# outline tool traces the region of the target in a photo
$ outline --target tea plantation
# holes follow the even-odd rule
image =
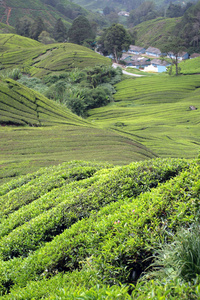
[[[175,276],[169,273],[161,279],[152,272],[152,264],[154,256],[161,246],[172,243],[181,228],[191,230],[193,224],[199,223],[199,206],[200,171],[199,160],[171,159],[154,159],[148,161],[132,163],[122,167],[117,167],[107,164],[93,163],[81,161],[74,161],[51,167],[41,169],[34,173],[25,175],[1,185],[0,194],[0,214],[1,218],[0,229],[0,283],[1,299],[146,299],[160,299],[165,296],[169,299],[199,299],[200,293],[199,272],[193,274],[189,280],[179,274]],[[166,266],[159,266],[160,271]]]
[[[132,161],[156,157],[154,154],[141,144],[113,132],[98,128],[93,125],[84,119],[77,116],[69,111],[65,106],[48,99],[41,94],[18,83],[11,79],[1,79],[0,84],[0,123],[2,126],[0,128],[0,160],[1,164],[0,175],[0,182],[7,181],[12,177],[38,170],[41,166],[48,166],[75,159],[99,161],[108,161],[115,164],[126,164]]]
[[[200,77],[193,61],[188,63],[192,68],[182,68],[182,75],[175,77],[166,74],[127,79],[118,69],[114,75],[110,60],[84,47],[67,43],[46,45],[11,34],[4,34],[0,43],[0,189],[0,299],[58,299],[81,300],[149,299],[153,300],[170,299],[200,299],[200,191],[199,118]],[[68,110],[69,99],[73,109],[77,103],[88,107],[83,118]],[[100,103],[94,103],[98,96]],[[16,80],[21,76],[21,84]],[[191,111],[190,106],[197,108]]]
[[[124,80],[115,86],[117,92],[114,96],[115,102],[108,106],[90,110],[88,120],[93,121],[93,123],[107,129],[111,129],[125,136],[135,140],[143,144],[160,157],[185,157],[192,158],[198,155],[200,142],[199,133],[199,120],[200,116],[199,103],[199,98],[200,92],[199,88],[200,76],[198,75],[177,76],[159,75],[160,76],[144,77]],[[190,110],[189,106],[194,106],[197,110]]]
[[[8,34],[2,34],[2,45],[0,48],[0,59],[1,69],[5,70],[10,69],[16,68],[20,68],[23,73],[31,74],[31,76],[42,77],[51,73],[58,74],[65,71],[69,71],[75,68],[82,68],[99,64],[111,65],[110,59],[104,57],[85,47],[74,44],[68,43],[62,43],[56,44],[44,45],[40,43],[24,37],[20,37],[16,35]],[[14,43],[16,45],[22,45],[20,46],[14,47]]]

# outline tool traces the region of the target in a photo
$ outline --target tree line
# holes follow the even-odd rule
[[[86,41],[92,42],[96,35],[95,29],[95,24],[89,22],[85,16],[81,15],[74,20],[70,28],[69,29],[61,18],[57,20],[53,28],[53,29],[48,30],[41,17],[38,17],[33,21],[27,18],[17,20],[16,25],[16,30],[17,34],[34,39],[45,44],[57,42],[66,42],[66,41],[74,43],[81,45]]]

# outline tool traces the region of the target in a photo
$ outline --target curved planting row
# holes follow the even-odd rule
[[[46,126],[50,124],[52,125],[61,124],[66,124],[87,125],[87,122],[71,113],[68,109],[64,109],[61,105],[53,101],[48,99],[41,94],[28,88],[21,84],[11,79],[1,79],[0,93],[1,97],[0,103],[1,103],[0,113],[1,115],[1,119],[0,123],[9,123],[9,122],[5,122],[4,117],[12,123],[13,119],[17,119],[18,124],[26,124],[30,125],[39,126],[43,125]]]
[[[9,288],[14,284],[20,286],[24,286],[31,280],[40,280],[45,276],[49,277],[55,275],[60,272],[71,272],[80,267],[85,260],[85,265],[92,269],[101,282],[108,284],[112,284],[134,282],[146,268],[149,262],[145,259],[151,256],[156,246],[159,243],[169,239],[176,230],[178,226],[182,225],[186,226],[193,222],[200,207],[199,202],[199,188],[200,172],[198,164],[191,164],[187,170],[183,170],[180,174],[155,188],[150,191],[143,193],[136,199],[135,196],[123,195],[123,191],[126,190],[127,184],[125,183],[117,202],[108,204],[97,213],[93,211],[88,219],[83,219],[77,222],[68,229],[48,243],[25,258],[15,258],[7,262],[1,260],[1,278],[2,292]],[[120,167],[117,172],[125,175]],[[117,184],[119,187],[119,180]]]
[[[19,209],[21,206],[26,205],[37,199],[48,192],[52,190],[60,187],[67,184],[72,181],[76,181],[82,179],[87,178],[93,175],[100,167],[100,165],[94,166],[87,164],[81,163],[83,164],[77,163],[67,163],[57,167],[54,172],[46,172],[38,177],[34,178],[24,185],[12,190],[0,198],[0,216],[3,217]]]
[[[87,179],[83,179],[80,181],[76,181],[65,185],[59,188],[54,189],[36,200],[25,206],[23,206],[16,211],[9,215],[9,218],[2,218],[0,225],[0,238],[8,234],[13,230],[19,226],[20,226],[41,214],[46,212],[51,209],[60,204],[64,199],[70,202],[71,199],[73,199],[85,189],[87,188],[97,180],[98,180],[98,176],[94,176]]]
[[[188,162],[179,160],[161,160],[156,160],[132,164],[125,167],[116,167],[110,170],[103,174],[99,171],[97,180],[85,189],[81,189],[74,194],[67,194],[68,190],[68,185],[59,193],[56,200],[53,200],[55,207],[51,208],[47,211],[41,212],[37,207],[37,203],[33,207],[36,217],[31,219],[29,223],[26,222],[22,225],[18,227],[0,240],[0,257],[5,260],[19,256],[27,256],[30,251],[34,251],[45,242],[50,240],[56,235],[61,233],[64,229],[68,228],[74,223],[81,219],[89,216],[91,211],[97,211],[108,203],[118,201],[123,198],[136,196],[143,192],[148,190],[153,187],[156,187],[159,182],[163,182],[176,175],[184,168],[188,168]],[[9,194],[9,198],[5,199],[2,197],[5,202],[0,211],[5,214],[23,205],[31,202],[37,198],[40,193],[44,194],[53,188],[57,188],[70,180],[76,180],[80,177],[82,178],[91,176],[96,170],[96,168],[88,167],[83,168],[78,166],[64,171],[54,172],[53,174],[45,176],[44,181],[40,178],[39,187],[36,182],[33,190],[33,185],[29,183],[24,187],[19,188],[17,192],[13,191]],[[5,226],[9,227],[9,217],[7,222],[2,224],[4,228],[3,231],[10,229]],[[22,191],[23,197],[19,204],[18,200],[19,190]],[[26,212],[26,205],[22,211]],[[29,215],[29,208],[26,214]],[[14,194],[13,199],[12,203],[12,194]],[[19,216],[22,213],[20,209]]]

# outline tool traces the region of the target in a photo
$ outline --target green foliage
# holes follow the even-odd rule
[[[10,10],[10,14],[8,14],[8,9],[0,2],[0,6],[2,17],[2,22],[7,23],[7,21],[10,25],[15,26],[20,22],[26,18],[33,23],[38,17],[42,19],[49,32],[52,32],[56,22],[60,17],[62,20],[67,25],[68,29],[73,19],[80,15],[92,15],[87,10],[72,2],[67,0],[63,1],[56,0],[56,2],[52,0],[34,0],[36,1],[28,0],[25,2],[22,0],[8,0],[7,4]]]
[[[184,75],[189,75],[198,74],[200,70],[200,65],[199,63],[200,59],[198,56],[197,58],[191,59],[186,60],[182,62],[181,61],[179,65],[180,67],[180,73]],[[176,70],[173,70],[173,74],[175,71]]]
[[[105,29],[102,35],[99,40],[100,47],[100,51],[104,54],[112,54],[114,57],[116,62],[118,62],[118,57],[119,59],[122,55],[122,51],[124,50],[128,50],[129,47],[131,43],[131,37],[123,26],[123,25],[118,24],[114,24],[109,27],[110,28]]]
[[[38,92],[42,94],[45,94],[47,92],[48,88],[42,81],[42,80],[35,77],[30,77],[28,76],[24,75],[19,78],[21,79],[18,79],[18,82],[31,89],[33,89]]]
[[[1,34],[0,37],[1,37],[0,42],[0,51],[1,53],[5,51],[15,51],[21,49],[35,47],[39,47],[41,44],[38,42],[29,38],[25,38],[15,34]],[[13,66],[12,67],[13,69]]]
[[[152,273],[152,275],[160,279],[165,278],[172,280],[179,278],[186,281],[190,281],[196,278],[197,275],[200,275],[200,244],[199,225],[195,224],[188,228],[182,228],[173,238],[172,242],[168,244],[164,244],[162,248],[158,252],[155,258],[155,263],[154,261],[153,267],[158,270]],[[198,214],[196,217],[198,218]]]
[[[127,292],[131,286],[121,286],[120,283],[134,283],[131,273],[136,272],[137,276],[146,268],[146,259],[160,242],[164,243],[169,236],[169,231],[172,235],[180,225],[187,225],[194,221],[195,216],[199,209],[198,183],[199,177],[199,167],[195,162],[191,163],[181,160],[157,160],[148,162],[132,164],[123,168],[103,169],[97,172],[89,184],[89,180],[79,182],[80,186],[76,192],[73,188],[77,183],[71,184],[72,193],[67,195],[73,198],[77,193],[83,197],[77,198],[75,208],[79,213],[78,203],[82,203],[81,213],[85,205],[81,202],[85,199],[87,206],[90,202],[94,205],[97,197],[102,200],[98,213],[95,208],[87,218],[80,220],[44,246],[32,253],[25,259],[18,258],[5,262],[1,261],[1,290],[4,294],[7,288],[11,288],[10,293],[2,298],[9,299],[14,299],[14,297],[25,299],[48,297],[52,298],[68,296],[81,296],[85,297],[94,296],[98,299],[103,295],[110,295],[111,299],[117,295],[121,296],[121,299],[130,299],[136,295],[150,295],[154,296],[173,295],[198,295],[198,288],[195,293],[190,289],[186,289],[184,284],[180,287],[174,283],[168,282],[164,287],[157,281],[151,283],[150,290],[148,283],[139,282],[130,297]],[[115,203],[105,204],[113,198]],[[143,189],[147,187],[147,183],[149,191],[145,193]],[[164,182],[157,187],[157,181]],[[174,286],[173,290],[169,292],[170,286]],[[40,232],[45,227],[40,226]],[[57,273],[63,272],[62,277]],[[142,191],[139,197],[135,196]],[[133,183],[135,188],[130,188]],[[198,287],[196,282],[193,287]],[[152,189],[151,183],[153,183],[154,189]],[[71,214],[69,208],[67,214]]]
[[[69,30],[68,33],[69,42],[76,43],[74,44],[82,45],[86,39],[91,39],[93,40],[95,37],[94,33],[90,24],[87,18],[83,16],[79,16],[73,21],[72,25]]]
[[[133,292],[132,293],[132,299],[138,299],[143,300],[147,299],[154,300],[158,300],[163,298],[172,299],[183,299],[185,300],[190,299],[195,300],[199,299],[200,295],[200,283],[199,278],[197,278],[189,284],[179,279],[175,279],[171,281],[164,279],[160,281],[161,280],[156,280],[142,281],[137,284]]]
[[[59,18],[56,23],[54,29],[53,36],[54,34],[54,39],[59,42],[64,42],[66,40],[67,34],[67,30],[61,18]]]
[[[2,23],[0,23],[0,32],[1,34],[16,33],[15,30],[15,28],[6,24]]]
[[[175,31],[175,35],[184,40],[185,41],[185,45],[187,48],[192,47],[193,47],[193,51],[195,48],[199,50],[199,44],[200,38],[198,28],[200,24],[197,16],[198,16],[200,9],[200,3],[198,2],[194,5],[193,5],[188,9],[187,9],[182,18],[180,23],[176,25]]]
[[[45,31],[42,31],[38,37],[38,41],[44,44],[52,44],[56,42],[50,35],[47,31],[43,30]]]
[[[133,27],[139,24],[148,20],[155,19],[158,15],[155,8],[155,3],[152,1],[144,1],[142,4],[135,9],[131,11],[128,20],[129,27]]]
[[[17,20],[15,28],[16,28],[16,33],[22,36],[27,37],[31,37],[31,26],[33,23],[33,21],[31,19],[27,18],[22,18],[24,19],[19,19]]]
[[[38,205],[25,206],[20,208],[18,216],[31,213],[31,206],[33,209],[32,214],[39,213],[38,217],[34,217],[23,225],[18,227],[1,239],[1,255],[6,259],[9,249],[16,255],[29,255],[25,258],[15,258],[6,262],[1,260],[1,276],[2,292],[14,284],[25,286],[30,280],[41,280],[45,277],[55,276],[59,272],[74,272],[77,268],[82,269],[81,265],[85,266],[89,272],[96,273],[97,280],[106,284],[111,284],[132,282],[131,277],[132,272],[136,270],[138,277],[147,265],[143,261],[144,257],[150,255],[157,242],[165,240],[167,230],[174,232],[179,225],[192,222],[199,207],[197,184],[199,177],[199,165],[182,160],[173,160],[157,160],[97,171],[91,178],[67,185],[61,189],[55,190],[38,200]],[[66,224],[71,222],[71,226],[60,234],[58,230],[61,220]],[[51,223],[54,234],[59,234],[51,241],[50,235],[43,234],[50,229]],[[96,169],[86,165],[83,171],[91,175]],[[2,230],[9,225],[9,217],[14,221],[12,213],[3,223]],[[45,212],[45,206],[55,202],[54,207]],[[38,246],[36,251],[32,252],[37,242],[44,235]],[[58,170],[62,171],[66,165],[62,165]],[[17,222],[17,213],[13,213]],[[44,172],[43,178],[48,182]],[[72,172],[76,170],[72,164]],[[51,176],[55,178],[55,170]],[[20,188],[26,188],[26,184]],[[43,198],[43,208],[41,206]],[[76,222],[77,218],[81,221]]]
[[[63,102],[73,113],[79,116],[80,116],[84,117],[86,114],[86,109],[87,107],[85,103],[84,104],[84,100],[79,97],[68,97],[66,96]]]
[[[10,78],[16,81],[17,80],[19,80],[22,76],[21,70],[19,68],[15,68],[17,69],[14,69],[10,71],[5,72],[2,77],[6,78]]]
[[[184,45],[183,47],[184,41],[176,36],[172,36],[170,37],[169,37],[167,42],[166,43],[166,44],[161,47],[161,51],[164,53],[170,54],[170,52],[172,56],[171,59],[171,63],[172,63],[169,70],[169,75],[172,75],[172,67],[174,64],[175,68],[175,74],[176,76],[180,74],[180,70],[178,57],[180,53],[185,49]]]
[[[67,109],[63,109],[60,105],[48,99],[42,95],[16,82],[11,79],[2,79],[1,82],[1,92],[0,92],[2,96],[1,101],[1,107],[0,107],[2,116],[1,120],[1,124],[9,124],[37,126],[47,125],[54,124],[69,124],[71,121],[74,125],[73,116]],[[19,76],[19,70],[14,70],[11,76]],[[86,123],[80,119],[80,124]]]
[[[115,69],[111,67],[101,66],[96,66],[92,68],[89,67],[82,70],[76,69],[69,73],[65,72],[59,76],[47,76],[44,80],[50,88],[46,91],[45,95],[49,98],[59,101],[66,105],[72,112],[80,116],[86,116],[88,109],[104,106],[113,100],[112,95],[115,91],[114,87],[110,84],[114,84],[120,81],[121,79],[122,72],[120,68]]]

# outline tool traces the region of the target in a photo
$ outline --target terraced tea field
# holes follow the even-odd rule
[[[191,74],[200,74],[200,57],[198,57],[196,58],[187,60],[180,63],[179,65],[181,69],[180,72],[185,75],[189,74],[193,75]]]
[[[176,77],[162,76],[146,77],[125,80],[116,85],[117,92],[115,95],[115,101],[106,107],[92,110],[89,112],[90,116],[88,120],[93,121],[93,123],[105,128],[112,130],[137,141],[146,146],[159,156],[164,157],[168,156],[177,157],[194,157],[198,154],[200,142],[199,129],[199,122],[200,116],[199,103],[200,91],[199,89],[200,75],[194,75],[192,76],[180,76]],[[199,109],[193,111],[188,108],[192,105]]]
[[[173,159],[158,159],[137,162],[124,166],[118,166],[114,167],[109,164],[79,161],[74,161],[47,168],[43,168],[36,172],[10,181],[0,187],[0,287],[1,299],[7,300],[22,299],[30,300],[35,299],[106,299],[110,300],[117,299],[121,300],[146,299],[155,300],[166,294],[172,299],[191,299],[198,300],[200,295],[199,281],[195,279],[196,274],[193,275],[194,281],[174,281],[174,277],[165,275],[160,281],[148,280],[141,276],[150,264],[154,254],[164,243],[172,243],[178,229],[183,226],[187,228],[197,220],[199,208],[199,183],[200,177],[199,160]],[[137,278],[142,279],[137,284]]]
[[[4,41],[1,47],[3,52],[0,53],[0,62],[2,69],[8,70],[6,69],[20,68],[22,72],[30,74],[31,76],[42,77],[51,73],[59,73],[69,71],[75,68],[81,68],[98,65],[111,65],[111,60],[100,55],[89,49],[85,47],[74,44],[69,43],[65,43],[45,45],[39,43],[26,38],[22,37],[15,36],[11,34],[6,35],[1,35]],[[21,47],[16,47],[14,49],[13,45],[19,43],[18,39],[20,39],[20,43]],[[3,50],[7,49],[7,51]]]
[[[14,177],[23,174],[34,171],[43,166],[55,165],[67,161],[81,159],[92,161],[106,161],[118,165],[126,164],[132,161],[145,159],[155,157],[155,155],[146,149],[146,147],[128,138],[122,136],[117,133],[107,131],[95,128],[72,125],[60,125],[60,126],[32,128],[28,127],[20,128],[12,128],[0,127],[0,138],[1,142],[0,147],[0,161],[1,167],[0,176],[0,180],[7,181],[10,177]]]
[[[69,110],[57,103],[48,99],[42,95],[22,85],[11,79],[2,79],[0,82],[0,114],[1,118],[0,120],[0,124],[5,125],[9,124],[13,125],[22,126],[26,125],[33,126],[44,126],[64,124],[75,124],[79,125],[81,124],[85,125],[88,123],[86,121],[78,117],[70,112]]]
[[[95,161],[107,161],[114,164],[125,164],[132,161],[155,157],[155,155],[141,144],[111,131],[103,130],[94,126],[94,125],[70,112],[67,108],[46,98],[40,94],[10,79],[0,80],[0,123],[2,126],[0,128],[0,163],[1,167],[0,174],[0,180],[6,181],[10,178],[36,170],[43,166],[54,165],[65,161],[81,159]]]

